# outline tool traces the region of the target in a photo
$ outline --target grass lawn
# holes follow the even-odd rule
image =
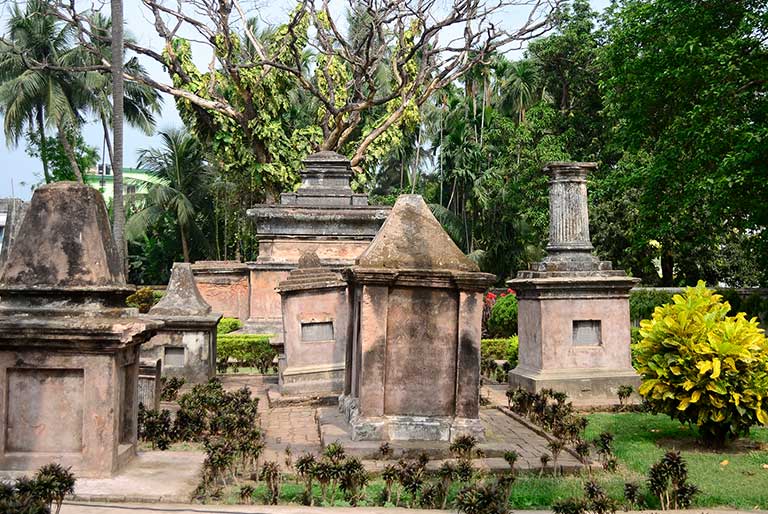
[[[617,473],[595,472],[593,478],[607,490],[610,496],[622,502],[624,482],[634,482],[642,485],[645,491],[645,479],[648,468],[660,459],[668,449],[680,449],[688,465],[690,480],[702,490],[695,498],[693,507],[729,507],[743,509],[768,509],[768,428],[753,429],[750,439],[742,440],[732,448],[719,452],[707,451],[696,445],[696,433],[663,415],[656,416],[636,413],[596,413],[588,415],[589,423],[586,435],[590,441],[601,432],[610,430],[615,436],[614,447],[620,465]],[[549,509],[554,501],[575,496],[583,497],[583,486],[588,477],[587,473],[563,477],[541,476],[534,472],[519,475],[511,492],[510,503],[511,509]],[[280,503],[300,503],[303,487],[290,478],[282,482]],[[383,486],[382,480],[376,477],[366,489],[366,497],[359,505],[377,505]],[[241,503],[236,485],[225,488],[219,501],[226,503]],[[254,503],[264,502],[265,488],[263,484],[246,481],[255,487]],[[658,501],[646,493],[646,508],[658,508]],[[410,502],[409,495],[402,493],[400,506],[407,506]],[[339,491],[334,506],[346,506]],[[321,505],[319,487],[314,488],[316,505]],[[452,499],[458,490],[456,485],[448,496]]]
[[[615,435],[615,453],[621,464],[620,474],[628,480],[644,481],[648,468],[660,459],[668,449],[679,449],[688,465],[690,481],[701,489],[701,493],[695,497],[694,506],[703,507],[730,507],[743,509],[768,508],[768,428],[753,428],[750,438],[719,452],[705,450],[696,443],[696,432],[664,415],[629,413],[614,414],[596,413],[588,416],[587,438],[591,440],[601,432],[608,431]]]

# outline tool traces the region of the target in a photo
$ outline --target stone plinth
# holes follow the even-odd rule
[[[216,327],[222,316],[217,313],[211,313],[211,308],[202,297],[195,283],[191,265],[187,263],[174,263],[170,280],[165,296],[149,310],[149,316],[165,324],[141,349],[142,358],[151,359],[159,359],[162,363],[162,372],[164,376],[184,377],[190,383],[204,383],[216,374]]]
[[[319,257],[314,252],[303,255],[299,262],[299,268],[291,272],[286,280],[279,284],[278,291],[281,296],[284,333],[285,366],[281,366],[279,380],[281,395],[286,396],[317,396],[338,395],[343,391],[345,356],[349,321],[348,317],[347,284],[339,274],[322,267]]]
[[[137,432],[137,384],[139,364],[139,348],[163,323],[139,317],[137,310],[125,308],[125,299],[134,289],[125,284],[122,268],[111,233],[106,207],[99,192],[85,185],[63,182],[40,187],[35,192],[0,279],[0,455],[0,471],[32,471],[52,461],[71,467],[76,475],[84,477],[111,476],[135,455]]]
[[[337,271],[353,264],[373,239],[390,210],[387,206],[368,206],[367,195],[353,193],[350,186],[352,171],[346,158],[333,152],[320,152],[309,156],[304,162],[305,167],[301,172],[302,183],[296,192],[281,194],[280,204],[262,204],[248,210],[248,215],[254,222],[259,242],[259,255],[256,261],[248,264],[250,271],[250,325],[258,327],[258,331],[277,333],[276,341],[283,341],[281,301],[276,289],[279,283],[286,280],[290,271],[297,268],[299,259],[305,252],[314,252],[319,256],[322,267]]]
[[[594,163],[551,163],[544,168],[550,176],[550,234],[547,257],[506,283],[516,291],[518,299],[519,365],[509,373],[510,385],[533,391],[548,389],[566,392],[576,403],[593,405],[612,404],[617,401],[617,390],[622,385],[639,385],[639,377],[631,366],[629,301],[629,291],[640,280],[629,277],[621,270],[613,270],[610,262],[600,260],[592,254],[592,246],[589,240],[586,179],[587,172],[595,167]]]
[[[197,287],[204,301],[211,307],[212,311],[220,313],[225,317],[231,317],[246,320],[250,317],[250,300],[249,271],[246,265],[237,261],[199,261],[191,265]]]
[[[360,257],[357,264],[344,273],[351,284],[351,344],[347,346],[345,390],[339,404],[351,424],[353,440],[451,440],[460,434],[471,434],[481,439],[483,431],[479,419],[480,351],[483,291],[495,281],[495,276],[479,272],[477,265],[463,254],[444,231],[419,195],[404,195],[399,198],[389,217],[370,246]]]

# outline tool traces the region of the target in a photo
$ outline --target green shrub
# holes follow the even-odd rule
[[[518,343],[519,345],[518,335],[513,337],[500,339],[483,339],[481,343],[481,361],[496,360],[507,360],[512,368],[516,367],[518,362]]]
[[[222,317],[217,326],[217,334],[221,335],[230,333],[243,327],[243,323],[237,318],[231,317]]]
[[[182,386],[186,383],[186,379],[182,377],[161,377],[161,400],[171,402],[177,400],[178,394]]]
[[[768,299],[764,298],[758,294],[753,294],[744,299],[733,289],[725,289],[721,290],[716,290],[718,294],[722,295],[723,299],[729,303],[731,307],[729,314],[734,315],[740,312],[744,312],[747,319],[755,317],[761,322],[764,322],[768,316]]]
[[[646,319],[650,319],[656,307],[672,302],[673,294],[667,291],[650,290],[637,290],[630,293],[629,303],[630,307],[630,316],[631,320],[637,321]]]
[[[490,317],[487,324],[489,333],[495,337],[509,337],[517,334],[518,312],[518,302],[515,294],[506,294],[498,297],[492,308]]]
[[[674,295],[673,303],[656,308],[651,320],[641,321],[641,341],[637,344],[636,358],[643,381],[639,391],[654,412],[665,413],[682,422],[696,424],[705,443],[714,446],[721,446],[729,439],[748,433],[750,427],[756,424],[768,425],[768,341],[755,320],[747,320],[743,313],[728,317],[730,306],[700,281],[695,288],[687,288],[683,295]]]
[[[217,342],[217,358],[221,361],[226,361],[233,360],[244,367],[255,367],[262,373],[268,373],[272,367],[272,362],[277,353],[270,343],[270,335],[256,334],[226,334],[218,336]]]
[[[137,290],[131,295],[126,298],[126,303],[128,307],[138,308],[140,313],[147,313],[165,294],[161,291],[157,291],[147,287],[142,287]]]

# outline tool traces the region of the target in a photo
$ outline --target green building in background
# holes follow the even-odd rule
[[[114,187],[113,185],[114,179],[110,165],[99,164],[96,168],[89,169],[84,176],[85,183],[99,190],[102,194],[107,205],[109,205],[113,197]],[[133,197],[146,193],[149,184],[155,180],[148,171],[132,168],[123,168],[123,193],[126,198]]]

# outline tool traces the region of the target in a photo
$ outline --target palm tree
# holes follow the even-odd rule
[[[138,167],[148,171],[151,177],[147,184],[147,192],[143,200],[143,207],[129,219],[126,229],[131,240],[146,232],[147,228],[158,221],[166,214],[171,216],[178,227],[181,240],[184,262],[190,262],[190,234],[198,229],[195,223],[197,216],[203,209],[205,203],[211,201],[204,186],[208,180],[209,168],[203,148],[199,141],[181,128],[159,132],[163,142],[162,148],[142,149],[139,153]]]
[[[124,52],[123,35],[123,0],[111,0],[111,12],[112,24],[111,29],[111,53],[112,89],[113,107],[112,111],[113,125],[113,144],[112,165],[114,181],[113,204],[113,235],[117,245],[122,267],[127,273],[127,242],[125,236],[125,207],[123,197],[123,177],[122,173],[123,159],[124,88],[123,73],[123,57]]]
[[[49,14],[45,0],[31,0],[24,11],[16,4],[12,7],[8,25],[8,42],[0,44],[0,108],[4,116],[4,129],[8,145],[16,146],[20,138],[27,131],[37,131],[41,144],[40,152],[43,165],[44,178],[47,183],[53,180],[49,171],[46,143],[46,127],[53,126],[56,130],[78,180],[82,182],[82,176],[70,140],[71,133],[79,128],[85,91],[80,75],[63,71],[59,68],[73,64],[77,51],[72,45],[72,30]],[[29,66],[30,62],[51,66]]]
[[[498,96],[499,108],[504,112],[516,114],[518,124],[525,123],[525,114],[528,109],[546,94],[540,86],[539,82],[539,69],[536,63],[529,59],[510,62],[502,58],[497,64],[497,71],[500,76]]]

